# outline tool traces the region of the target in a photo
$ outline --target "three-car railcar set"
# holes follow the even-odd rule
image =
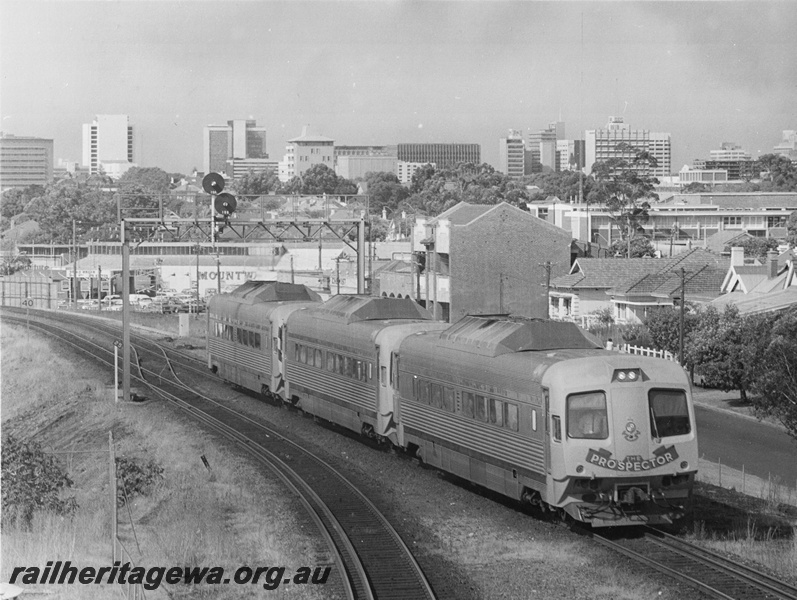
[[[683,368],[672,362],[604,350],[594,338],[571,323],[501,317],[466,317],[453,325],[434,321],[428,312],[412,300],[342,295],[322,303],[318,295],[301,285],[248,282],[232,293],[212,297],[208,310],[208,366],[226,381],[291,404],[322,419],[400,447],[433,466],[517,500],[560,511],[593,526],[674,523],[689,511],[698,458],[690,384]]]

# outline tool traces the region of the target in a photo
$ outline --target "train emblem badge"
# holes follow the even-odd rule
[[[632,420],[629,420],[622,434],[627,441],[632,442],[636,441],[640,435],[640,431]]]
[[[601,467],[607,468],[616,471],[645,471],[663,466],[676,460],[679,456],[677,450],[674,445],[667,447],[662,447],[655,450],[650,458],[644,459],[640,456],[629,456],[622,460],[612,458],[612,453],[605,449],[590,449],[586,457],[586,462]]]

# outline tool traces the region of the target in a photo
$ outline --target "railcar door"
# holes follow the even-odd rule
[[[376,350],[377,361],[376,368],[376,390],[377,412],[376,435],[390,438],[394,445],[398,443],[396,424],[394,412],[394,391],[391,382],[391,351],[392,343],[376,343]],[[377,337],[377,341],[381,341],[381,332]]]

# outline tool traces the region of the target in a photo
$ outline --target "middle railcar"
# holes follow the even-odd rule
[[[324,305],[302,308],[288,317],[285,361],[286,397],[297,407],[319,417],[370,437],[387,438],[397,443],[392,387],[388,385],[391,352],[408,334],[445,329],[447,325],[433,320],[430,313],[411,300],[347,295],[331,297]]]

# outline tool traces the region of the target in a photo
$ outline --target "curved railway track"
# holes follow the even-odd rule
[[[634,538],[610,539],[603,534],[594,531],[592,537],[599,543],[655,570],[696,588],[708,597],[729,600],[797,600],[797,588],[777,580],[762,572],[653,528],[647,528],[642,531],[642,536]]]
[[[134,336],[131,378],[200,421],[206,426],[235,443],[276,474],[298,496],[336,556],[343,587],[348,598],[386,600],[435,599],[433,591],[415,558],[388,521],[370,501],[335,469],[306,449],[266,425],[202,395],[181,380],[180,372],[188,369],[194,374],[210,375],[193,366],[198,360],[165,348],[153,341],[140,336]],[[119,336],[121,325],[69,314],[69,327],[58,324],[60,314],[43,311],[31,311],[29,317],[22,312],[3,309],[3,318],[34,328],[73,346],[113,368],[113,356],[111,340],[101,347],[89,334],[103,338]],[[81,324],[80,332],[71,330],[77,319]],[[147,368],[147,364],[158,364],[158,371]]]

